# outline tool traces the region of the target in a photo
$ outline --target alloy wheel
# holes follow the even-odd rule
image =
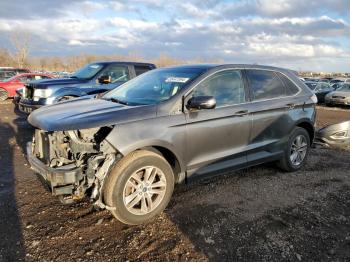
[[[294,140],[291,147],[290,158],[292,164],[296,166],[298,166],[302,163],[305,158],[307,151],[308,146],[307,142],[306,137],[302,135],[298,135]]]
[[[166,178],[163,172],[159,168],[152,166],[148,166],[140,169],[133,173],[128,180],[124,188],[123,193],[123,202],[127,210],[131,213],[137,215],[144,215],[149,213],[156,209],[162,201],[166,192]]]

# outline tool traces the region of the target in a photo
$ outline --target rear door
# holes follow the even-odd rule
[[[210,76],[198,84],[190,95],[186,97],[185,102],[194,96],[213,96],[216,100],[216,108],[212,109],[191,111],[186,111],[186,155],[188,174],[200,175],[224,168],[235,166],[242,166],[246,164],[246,155],[245,150],[249,141],[251,124],[252,120],[249,111],[249,105],[247,102],[247,95],[241,71],[231,69],[218,72]]]
[[[264,159],[274,157],[278,158],[283,151],[285,142],[288,141],[289,133],[292,129],[295,123],[289,114],[289,110],[293,110],[296,103],[292,97],[292,92],[298,92],[299,89],[287,91],[286,87],[283,81],[276,72],[268,70],[254,69],[246,69],[245,74],[248,83],[252,102],[250,112],[252,115],[252,128],[249,145],[249,149],[247,157],[248,162],[256,164],[264,161]]]

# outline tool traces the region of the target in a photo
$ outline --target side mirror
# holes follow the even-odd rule
[[[98,83],[103,84],[107,84],[111,83],[111,76],[105,75],[103,75],[98,78]]]
[[[199,110],[204,109],[214,109],[216,106],[216,101],[214,97],[210,96],[196,96],[198,97],[193,97],[188,100],[187,104],[187,108],[190,109],[195,109]]]

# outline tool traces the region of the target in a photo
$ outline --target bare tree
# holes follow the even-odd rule
[[[23,68],[27,63],[27,61],[29,53],[30,48],[31,36],[28,32],[20,31],[16,31],[18,32],[14,32],[10,35],[10,39],[14,49],[14,53],[13,51],[12,56],[13,59],[16,63],[19,68]]]

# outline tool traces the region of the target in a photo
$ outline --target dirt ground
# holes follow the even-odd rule
[[[87,201],[70,206],[63,206],[47,192],[27,164],[24,154],[25,142],[31,139],[32,129],[26,121],[26,117],[16,112],[10,100],[0,104],[0,261],[142,261],[146,260],[189,261],[350,261],[350,151],[329,149],[313,149],[305,167],[301,171],[294,173],[282,173],[272,165],[260,166],[235,172],[221,174],[211,179],[177,187],[171,202],[163,214],[149,224],[138,226],[127,226],[120,223],[111,216],[108,211],[94,211]],[[321,126],[350,119],[350,110],[319,107],[317,123]]]

